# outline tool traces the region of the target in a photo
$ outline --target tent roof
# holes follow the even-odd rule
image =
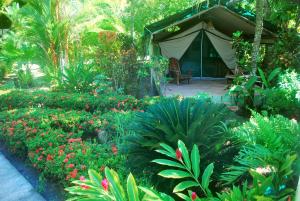
[[[203,6],[203,3],[201,7],[195,6],[187,9],[181,12],[149,25],[145,27],[146,34],[152,34],[154,42],[162,41],[179,33],[200,22],[201,21],[212,22],[215,28],[229,36],[231,36],[233,32],[238,31],[243,31],[246,38],[253,38],[255,31],[255,15],[247,11],[243,10],[238,10],[234,8],[217,5],[210,8]],[[264,28],[262,36],[263,39],[271,39],[275,37],[276,27],[269,23],[269,22],[264,21]],[[174,32],[170,31],[169,33],[168,29],[175,26],[176,26],[180,29]]]

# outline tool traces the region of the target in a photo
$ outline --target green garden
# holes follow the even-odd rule
[[[171,0],[167,1],[153,0],[73,0],[0,0],[0,144],[10,153],[38,172],[40,181],[55,182],[66,201],[178,201],[300,201],[300,195],[300,6],[298,0],[244,0],[240,1],[218,0]],[[187,53],[181,55],[175,77],[172,73],[172,57],[168,57],[163,45],[178,39],[177,45],[186,37],[191,36],[195,31],[173,39],[204,19],[208,27],[201,29],[201,68],[195,65],[187,78],[184,72],[186,58],[191,59]],[[199,80],[205,80],[202,75],[208,62],[222,67],[227,74],[215,80],[228,80],[222,89],[225,95],[217,98],[209,92],[197,91],[197,95],[187,96],[180,94],[168,96],[162,91],[173,82],[174,87],[191,86]],[[236,19],[231,23],[238,28],[230,31],[225,27],[222,33],[226,33],[235,58],[227,63],[224,52],[219,50],[215,39],[210,42],[212,30],[221,30],[222,26],[216,14],[224,11],[220,19]],[[210,53],[204,58],[204,48],[208,43],[216,56]],[[45,191],[45,186],[40,182],[39,192]],[[185,51],[192,55],[195,51],[186,47]],[[237,18],[225,18],[230,13]],[[201,72],[200,78],[191,73]],[[234,67],[227,66],[234,61]],[[207,36],[207,43],[202,41]],[[190,79],[188,85],[185,79]]]

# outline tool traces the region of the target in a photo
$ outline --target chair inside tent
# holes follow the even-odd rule
[[[209,25],[204,22],[200,22],[200,23],[185,31],[178,34],[159,43],[162,55],[166,56],[168,58],[175,58],[179,60],[181,65],[181,69],[182,73],[192,72],[193,77],[205,77],[220,78],[224,77],[230,71],[234,71],[236,65],[236,61],[235,52],[232,48],[232,39],[226,35],[222,33],[217,30],[210,24]]]

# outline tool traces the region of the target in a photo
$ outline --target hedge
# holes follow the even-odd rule
[[[74,93],[56,92],[38,91],[32,92],[21,90],[17,90],[0,96],[0,110],[7,110],[19,108],[34,107],[38,107],[59,108],[77,110],[84,110],[89,112],[93,112],[97,111],[106,112],[112,110],[138,110],[144,108],[144,102],[138,100],[132,96],[115,94],[103,95],[98,95],[82,94]]]

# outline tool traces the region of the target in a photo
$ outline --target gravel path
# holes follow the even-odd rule
[[[0,152],[0,201],[47,201],[38,193],[37,193],[33,187],[15,167],[6,159],[4,155]]]

